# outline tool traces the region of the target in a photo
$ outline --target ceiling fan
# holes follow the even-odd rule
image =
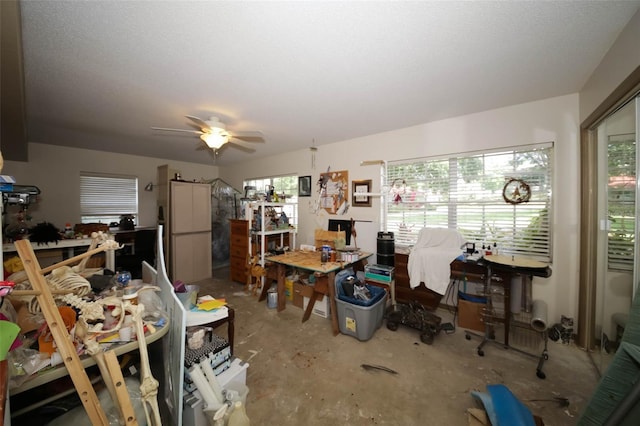
[[[197,126],[200,130],[175,129],[171,128],[152,127],[153,130],[180,132],[199,134],[202,141],[210,148],[216,152],[224,145],[228,143],[245,151],[250,152],[254,152],[256,150],[241,144],[245,142],[264,142],[263,133],[258,131],[232,132],[226,130],[226,125],[220,121],[218,117],[212,116],[206,121],[194,116],[187,115],[186,118],[192,121],[193,125]]]

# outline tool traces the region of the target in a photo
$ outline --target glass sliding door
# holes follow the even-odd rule
[[[638,219],[636,213],[638,209],[638,187],[636,179],[638,168],[637,136],[638,130],[638,98],[635,98],[610,115],[598,126],[597,133],[598,148],[597,153],[597,191],[598,219],[595,324],[595,337],[596,347],[593,353],[595,363],[601,373],[605,370],[616,351],[634,296],[638,289],[637,255],[638,251]]]

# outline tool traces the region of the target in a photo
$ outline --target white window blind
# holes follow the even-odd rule
[[[100,174],[81,172],[80,181],[80,191],[81,213],[83,223],[103,221],[106,222],[117,221],[121,215],[132,215],[136,216],[138,212],[138,186],[137,177]]]
[[[386,230],[394,233],[396,245],[415,245],[418,233],[424,227],[446,227],[456,229],[470,242],[475,242],[478,249],[484,244],[496,245],[501,254],[524,255],[548,262],[552,259],[550,214],[552,197],[552,162],[553,144],[544,144],[493,151],[461,154],[444,158],[427,158],[390,162],[387,166],[386,178],[389,194],[385,199]],[[523,179],[531,189],[530,201],[518,204],[509,204],[504,200],[502,191],[505,184],[511,178]]]
[[[634,134],[610,135],[608,141],[608,178],[607,205],[609,222],[608,239],[608,268],[612,270],[633,271],[635,232],[635,201],[636,179],[636,143]]]

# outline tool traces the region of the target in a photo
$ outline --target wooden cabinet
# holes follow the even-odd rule
[[[171,268],[170,272],[172,280],[181,280],[187,283],[212,278],[212,256],[211,213],[211,189],[209,184],[178,181],[170,181],[170,233],[171,251],[170,262]]]
[[[395,274],[396,300],[405,303],[416,302],[420,303],[426,308],[434,309],[438,306],[442,297],[441,295],[429,289],[421,282],[419,286],[414,289],[410,288],[410,280],[408,272],[408,254],[396,252],[394,257],[395,265]],[[472,262],[466,262],[458,260],[454,260],[451,264],[451,279],[464,280],[471,282],[485,283],[487,270],[486,266]],[[493,272],[492,277],[492,283],[505,283],[510,282],[510,274],[503,272]]]
[[[210,184],[175,181],[171,181],[171,217],[172,233],[188,233],[206,231],[211,231],[211,189]]]
[[[249,224],[247,220],[230,219],[230,280],[246,284],[247,278],[247,259],[249,252]]]
[[[394,259],[395,265],[395,285],[396,301],[404,303],[409,303],[416,302],[421,304],[428,309],[436,309],[440,303],[441,295],[427,288],[424,283],[420,283],[420,285],[414,289],[411,289],[409,276],[407,267],[408,263],[408,254],[400,253],[395,253]]]

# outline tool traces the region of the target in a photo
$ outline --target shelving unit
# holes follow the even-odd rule
[[[271,220],[272,214],[280,216],[287,206],[295,207],[289,210],[289,213],[292,217],[287,216],[290,224],[296,224],[296,219],[295,215],[297,203],[285,203],[263,202],[248,202],[245,207],[245,218],[247,219],[249,228],[249,248],[251,256],[259,255],[259,262],[262,267],[266,264],[265,255],[268,251],[268,246],[270,242],[279,243],[279,248],[288,245],[291,249],[295,248],[295,241],[296,231],[295,227],[286,226],[286,228],[279,224],[276,227]]]

